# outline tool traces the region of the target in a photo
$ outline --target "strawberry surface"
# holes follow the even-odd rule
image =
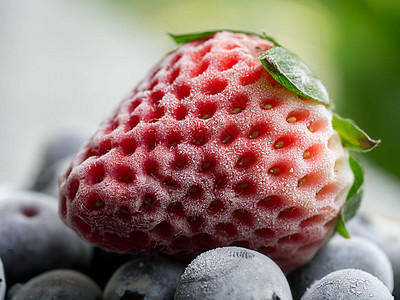
[[[188,260],[205,251],[220,246],[240,246],[256,250],[270,256],[286,273],[310,260],[334,229],[340,212],[353,181],[353,174],[339,136],[332,126],[332,111],[320,102],[302,97],[276,82],[260,62],[260,55],[275,45],[271,42],[254,35],[221,31],[209,37],[188,42],[164,57],[100,127],[94,135],[80,150],[68,171],[60,179],[60,214],[62,219],[82,236],[91,242],[114,251],[134,253],[164,253]]]

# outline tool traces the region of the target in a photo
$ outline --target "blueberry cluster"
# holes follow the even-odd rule
[[[334,299],[400,299],[400,225],[382,223],[360,214],[347,225],[352,236],[350,240],[334,235],[309,263],[289,274],[284,274],[274,261],[259,252],[240,247],[221,247],[202,253],[188,264],[160,255],[133,255],[113,253],[91,245],[84,241],[61,222],[58,213],[57,200],[52,193],[56,188],[56,175],[67,167],[65,161],[78,149],[62,147],[62,143],[69,144],[70,136],[66,135],[64,140],[58,140],[52,151],[49,146],[45,155],[53,158],[44,164],[35,182],[30,189],[16,189],[0,184],[0,300],[39,299],[93,299],[97,300],[128,299],[270,299],[274,300],[297,299],[303,300]],[[55,174],[47,177],[40,177],[44,174]]]

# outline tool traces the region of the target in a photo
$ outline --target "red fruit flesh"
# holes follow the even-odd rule
[[[279,85],[261,65],[259,55],[273,46],[270,42],[250,35],[220,32],[210,38],[187,43],[164,58],[121,104],[113,115],[103,123],[94,136],[81,148],[70,169],[60,180],[61,218],[84,238],[98,245],[115,251],[128,252],[163,253],[189,259],[204,251],[218,246],[237,245],[257,250],[271,257],[287,272],[308,261],[332,232],[338,215],[353,179],[345,152],[331,124],[332,113],[323,105],[313,100],[301,99],[294,93]]]

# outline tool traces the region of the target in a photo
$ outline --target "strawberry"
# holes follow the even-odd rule
[[[162,253],[188,260],[205,251],[220,246],[240,246],[256,250],[271,257],[286,273],[310,260],[315,253],[337,226],[345,233],[342,216],[354,214],[354,208],[344,215],[342,209],[349,198],[358,207],[360,182],[353,183],[358,164],[349,162],[348,153],[342,144],[369,149],[376,144],[352,123],[333,114],[326,91],[308,68],[293,55],[270,38],[239,31],[215,31],[192,35],[173,36],[182,46],[165,56],[101,126],[91,139],[81,148],[68,171],[60,179],[60,217],[88,241],[117,252],[140,253]]]

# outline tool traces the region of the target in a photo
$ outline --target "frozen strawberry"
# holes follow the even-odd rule
[[[325,89],[305,65],[289,52],[272,40],[261,36],[238,32],[223,31],[174,37],[177,42],[186,42],[176,50],[168,54],[119,106],[94,135],[81,149],[67,172],[60,179],[60,214],[63,220],[86,239],[105,248],[120,252],[163,253],[190,260],[200,253],[218,246],[240,246],[256,250],[269,256],[286,272],[308,261],[335,228],[338,218],[343,222],[341,212],[353,182],[353,172],[339,134],[333,129],[332,120],[336,122],[336,128],[362,136],[355,141],[343,134],[342,142],[354,147],[372,147],[373,142],[365,137],[354,124],[333,115]]]

